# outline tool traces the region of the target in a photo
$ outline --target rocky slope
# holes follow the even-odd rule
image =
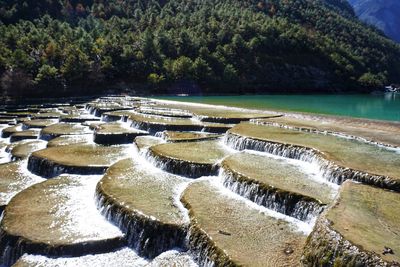
[[[400,19],[398,15],[400,12],[400,2],[395,0],[350,0],[350,2],[353,6],[357,15],[364,21],[375,26],[381,30],[389,37],[398,42],[400,42]]]

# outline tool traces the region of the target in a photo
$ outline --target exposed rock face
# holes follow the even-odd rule
[[[375,26],[381,30],[389,37],[398,42],[400,42],[400,19],[398,15],[400,11],[400,3],[395,0],[381,0],[377,1],[371,0],[350,0],[349,2],[352,4],[356,13],[361,19],[367,23]]]

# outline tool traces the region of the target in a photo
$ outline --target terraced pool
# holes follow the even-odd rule
[[[0,213],[0,266],[86,266],[290,266],[399,266],[400,258],[399,230],[400,220],[400,124],[396,122],[291,113],[266,110],[249,110],[227,107],[198,105],[127,96],[98,98],[83,105],[53,104],[48,108],[32,106],[0,112]]]

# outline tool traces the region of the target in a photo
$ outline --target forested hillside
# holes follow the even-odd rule
[[[375,26],[383,31],[388,36],[394,40],[400,43],[400,1],[396,0],[350,0],[350,3],[353,5],[356,12],[360,19],[370,24]]]
[[[78,92],[82,94],[98,92],[106,88],[135,88],[147,93],[166,92],[173,87],[184,91],[194,87],[204,93],[301,92],[342,90],[347,91],[370,89],[395,81],[400,77],[400,46],[382,36],[379,31],[367,27],[356,18],[353,10],[346,0],[269,0],[263,1],[243,0],[76,0],[0,0],[0,71],[2,92],[9,94],[33,94],[44,93],[58,95]]]

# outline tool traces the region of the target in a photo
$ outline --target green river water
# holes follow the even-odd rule
[[[362,95],[279,95],[254,95],[232,96],[180,96],[156,97],[160,99],[211,104],[231,106],[243,108],[265,109],[274,110],[303,112],[355,117],[394,121],[400,121],[400,94],[387,93],[379,95],[370,95],[366,94]]]

